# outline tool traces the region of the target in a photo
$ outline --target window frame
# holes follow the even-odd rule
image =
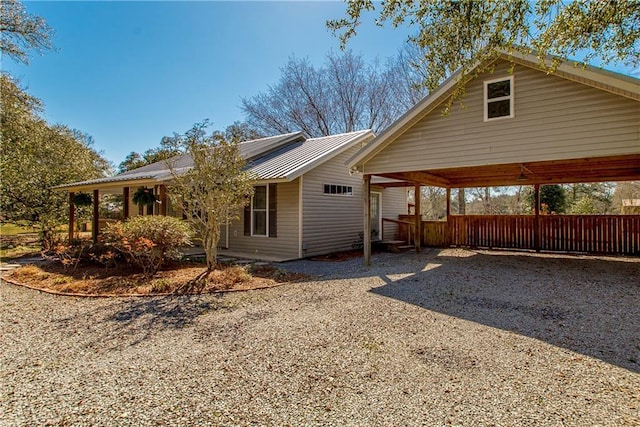
[[[515,118],[515,96],[514,75],[510,76],[497,78],[496,79],[486,80],[483,83],[484,90],[483,91],[484,117],[484,122],[488,122],[496,120]],[[489,111],[489,102],[495,102],[504,101],[509,99],[510,113],[511,114],[502,116],[489,118],[488,115]],[[488,89],[490,84],[496,83],[509,80],[509,85],[510,91],[509,95],[488,99]]]
[[[353,185],[334,184],[328,183],[322,183],[322,192],[323,196],[329,196],[334,197],[332,196],[345,197],[353,197]],[[331,187],[335,187],[336,192],[334,193],[331,192]],[[329,192],[324,191],[329,186]],[[341,192],[338,192],[338,187],[340,188]]]
[[[254,207],[254,196],[251,197],[251,233],[251,237],[269,237],[269,185],[265,184],[266,185],[255,185],[254,188],[263,187],[265,188],[265,209],[257,209],[258,212],[265,212],[265,234],[255,234]]]

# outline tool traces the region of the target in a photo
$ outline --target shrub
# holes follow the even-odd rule
[[[104,234],[104,240],[125,256],[125,260],[140,267],[147,278],[151,276],[168,260],[179,256],[178,247],[191,245],[191,238],[192,230],[188,224],[177,218],[165,216],[136,216],[123,223],[118,222],[109,226]]]

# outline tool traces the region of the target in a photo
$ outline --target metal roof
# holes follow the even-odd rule
[[[248,170],[255,174],[258,179],[265,180],[292,180],[353,145],[359,142],[365,142],[367,138],[371,139],[375,136],[371,130],[359,131],[311,139],[286,146],[266,156],[261,157],[248,165]]]
[[[345,149],[359,142],[366,142],[375,136],[371,130],[353,132],[305,140],[301,132],[297,132],[243,142],[239,145],[240,153],[248,162],[246,170],[252,173],[256,180],[292,180],[341,152]],[[80,189],[84,187],[131,181],[151,181],[160,183],[171,179],[172,175],[165,161],[159,161],[115,176],[65,184],[55,187],[61,189]],[[168,160],[172,165],[175,172],[187,171],[193,164],[191,157],[187,154],[182,154]]]

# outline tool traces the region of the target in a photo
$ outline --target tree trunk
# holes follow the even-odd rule
[[[205,251],[206,257],[207,271],[210,272],[216,269],[217,263],[217,247],[219,240],[219,229],[217,225],[211,229],[207,229],[203,234],[203,247]]]
[[[463,215],[465,215],[466,211],[465,190],[464,188],[459,188],[458,191],[458,214]]]

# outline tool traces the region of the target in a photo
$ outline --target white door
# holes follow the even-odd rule
[[[371,237],[372,241],[378,240],[382,240],[382,225],[381,202],[381,193],[371,192],[370,197],[370,207]]]

